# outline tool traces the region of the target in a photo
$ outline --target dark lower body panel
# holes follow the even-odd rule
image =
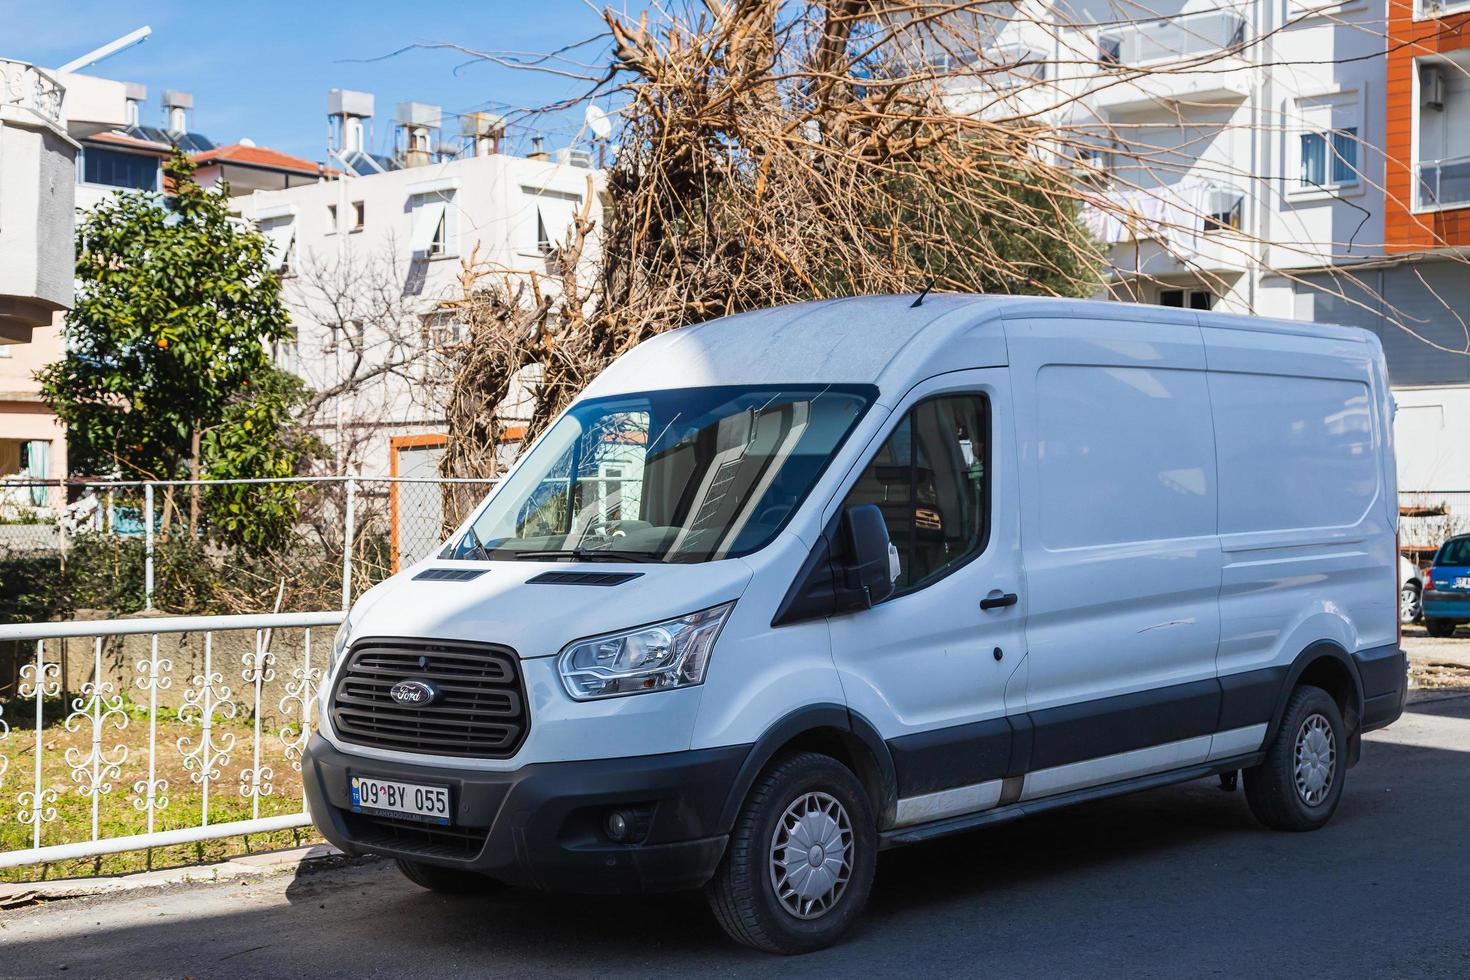
[[[998,779],[1014,780],[1030,772],[1274,722],[1298,673],[1286,664],[1229,675],[1011,715],[986,721],[903,736],[887,741],[896,767],[899,797],[917,796]],[[1357,652],[1350,659],[1364,703],[1358,733],[1384,727],[1401,716],[1406,692],[1406,659],[1396,644]]]
[[[305,789],[314,821],[325,837],[348,854],[370,853],[479,871],[511,884],[545,890],[602,893],[657,892],[699,887],[712,876],[725,850],[728,828],[720,827],[721,813],[749,745],[647,757],[528,765],[511,772],[488,772],[383,762],[345,754],[317,734],[310,742],[303,767]],[[450,788],[453,825],[445,827],[351,811],[351,779],[353,773]],[[637,843],[615,844],[602,830],[608,813],[616,808],[632,814],[643,833]]]
[[[1367,732],[1382,728],[1397,720],[1403,713],[1407,692],[1407,657],[1397,646],[1385,646],[1355,653],[1353,657],[1362,687],[1364,703],[1359,732]]]

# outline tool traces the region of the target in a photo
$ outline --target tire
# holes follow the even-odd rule
[[[1252,813],[1262,823],[1274,829],[1299,832],[1315,830],[1325,825],[1334,813],[1342,794],[1347,768],[1348,733],[1336,702],[1323,689],[1303,685],[1292,691],[1275,738],[1269,746],[1263,764],[1244,771],[1245,795]],[[1303,771],[1298,773],[1298,748]]]
[[[1409,624],[1418,622],[1422,616],[1422,595],[1421,588],[1411,582],[1406,584],[1402,587],[1400,595],[1401,599],[1400,617],[1402,623]]]
[[[756,780],[737,818],[724,858],[705,891],[714,915],[729,936],[739,943],[770,953],[797,954],[825,948],[837,942],[859,916],[869,896],[876,864],[877,832],[872,805],[861,783],[849,769],[829,756],[806,752],[780,759]],[[799,818],[814,817],[819,836],[810,850],[812,865],[800,853],[810,829]],[[845,847],[839,857],[832,856],[835,845]]]
[[[1457,625],[1454,621],[1435,617],[1426,617],[1425,626],[1428,633],[1431,637],[1442,638],[1449,638],[1453,636]]]
[[[401,859],[397,859],[396,863],[399,869],[408,880],[425,889],[442,894],[465,895],[479,894],[503,887],[500,882],[480,873]]]

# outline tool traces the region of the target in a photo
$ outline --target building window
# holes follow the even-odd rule
[[[353,232],[359,232],[363,230],[365,223],[365,202],[359,201],[352,203],[352,210],[353,224],[351,230]]]
[[[1209,209],[1204,219],[1203,227],[1205,232],[1224,231],[1239,231],[1243,228],[1244,194],[1233,189],[1215,188],[1209,192]]]
[[[1194,310],[1208,310],[1212,308],[1215,297],[1207,290],[1163,289],[1159,291],[1158,305],[1175,308],[1186,308]]]
[[[414,258],[432,258],[450,255],[452,239],[450,224],[454,213],[452,208],[453,194],[437,193],[417,194],[410,198],[412,221],[410,247]]]
[[[439,310],[422,316],[426,342],[432,347],[439,348],[457,345],[464,338],[465,325],[457,319],[453,311]]]
[[[1303,133],[1300,137],[1301,161],[1300,180],[1303,187],[1341,186],[1358,182],[1357,169],[1358,130],[1355,126],[1324,132]]]
[[[82,150],[82,181],[89,184],[144,190],[156,190],[158,185],[159,159],[153,156],[129,153],[88,145]]]
[[[294,220],[289,217],[278,219],[263,220],[259,224],[259,229],[266,242],[266,257],[270,266],[284,276],[294,272],[295,246]]]
[[[327,217],[328,221],[327,234],[335,234],[339,227],[337,206],[330,203],[327,207]]]
[[[545,256],[566,245],[575,234],[574,228],[582,203],[580,195],[522,184],[521,190],[524,195],[532,200],[535,216],[535,251]]]

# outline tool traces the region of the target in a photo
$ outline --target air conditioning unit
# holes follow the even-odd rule
[[[1420,108],[1430,108],[1436,110],[1443,110],[1445,99],[1445,82],[1443,70],[1439,66],[1433,65],[1422,65],[1420,69],[1419,77],[1420,87]]]
[[[568,148],[559,148],[556,152],[556,163],[584,169],[592,169],[594,166],[593,155],[587,151]]]

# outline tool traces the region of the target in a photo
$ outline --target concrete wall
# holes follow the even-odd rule
[[[28,341],[30,329],[48,324],[54,311],[70,307],[73,284],[73,219],[76,145],[59,125],[26,108],[0,104],[0,342]]]

